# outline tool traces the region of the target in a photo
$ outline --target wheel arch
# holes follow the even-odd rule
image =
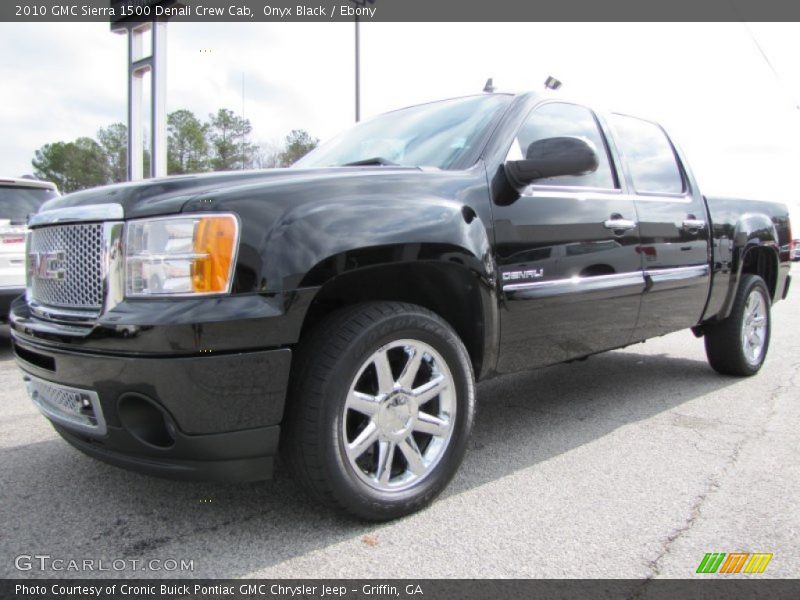
[[[776,299],[779,269],[780,267],[779,240],[775,225],[769,216],[759,213],[747,213],[737,222],[733,237],[732,275],[730,279],[725,300],[717,316],[718,320],[727,318],[730,314],[736,294],[744,273],[759,275],[765,281],[772,301]]]
[[[303,280],[302,285],[319,287],[305,315],[300,334],[300,340],[323,319],[336,310],[353,304],[374,301],[401,301],[421,306],[430,310],[445,320],[459,336],[467,349],[477,378],[494,369],[499,338],[499,323],[498,306],[492,267],[487,269],[486,262],[464,247],[448,244],[424,244],[399,244],[346,251],[327,258],[316,265]]]

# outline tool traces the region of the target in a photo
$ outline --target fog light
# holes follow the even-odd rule
[[[122,425],[134,438],[148,445],[164,449],[173,446],[176,438],[176,428],[164,410],[147,397],[137,394],[126,394],[120,398],[118,406],[118,414]]]

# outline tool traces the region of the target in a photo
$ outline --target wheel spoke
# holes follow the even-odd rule
[[[445,437],[449,431],[449,423],[435,416],[422,412],[418,412],[417,421],[414,426],[414,431],[432,435],[438,437]]]
[[[759,302],[755,295],[756,294],[752,294],[748,300],[746,308],[746,312],[749,316],[753,317],[758,310],[759,306]]]
[[[396,445],[394,442],[388,441],[379,441],[378,446],[379,450],[378,455],[378,460],[376,469],[375,478],[378,482],[385,484],[388,483],[391,476],[392,464]]]
[[[751,325],[757,327],[763,327],[766,323],[766,317],[762,316],[756,315],[751,322]]]
[[[377,441],[379,432],[377,427],[373,421],[370,421],[361,433],[352,442],[348,444],[347,449],[349,456],[354,460],[361,456],[365,452]]]
[[[385,492],[402,491],[414,488],[421,480],[434,474],[437,466],[445,455],[452,436],[458,406],[455,381],[450,366],[438,351],[428,343],[412,338],[397,338],[373,349],[355,373],[340,409],[339,442],[343,461],[349,464],[351,473],[368,487]]]
[[[410,436],[401,442],[400,442],[398,446],[406,459],[408,465],[408,469],[413,473],[418,476],[422,475],[426,469],[421,453],[413,437]]]
[[[348,399],[347,407],[368,416],[372,416],[376,413],[379,405],[375,396],[356,391],[353,391]]]
[[[378,383],[378,391],[383,394],[390,393],[394,388],[394,381],[391,368],[386,349],[382,349],[375,353],[373,362],[376,371]]]
[[[433,399],[445,390],[447,385],[444,375],[438,375],[438,376],[426,383],[413,390],[413,394],[417,402],[418,406],[420,406]]]
[[[409,357],[403,370],[403,371],[398,379],[398,383],[401,387],[410,388],[413,384],[419,370],[423,356],[423,353],[419,349],[411,347],[412,354]]]

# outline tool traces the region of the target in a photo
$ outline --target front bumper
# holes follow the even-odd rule
[[[111,355],[67,350],[13,335],[13,348],[18,365],[28,375],[48,382],[96,392],[105,422],[105,434],[97,435],[53,420],[53,425],[66,441],[87,454],[109,463],[148,474],[183,479],[228,481],[249,481],[270,478],[277,449],[292,352],[287,348],[215,355],[180,357],[152,357]]]
[[[100,440],[77,434],[53,423],[54,428],[70,444],[91,457],[119,467],[149,475],[182,480],[230,482],[254,481],[272,478],[279,437],[279,426],[266,427],[237,432],[202,436],[179,437],[176,445],[179,449],[156,455],[142,454],[140,448],[130,448],[130,439],[124,431],[116,428],[109,428],[107,437]],[[193,458],[183,458],[186,454]]]

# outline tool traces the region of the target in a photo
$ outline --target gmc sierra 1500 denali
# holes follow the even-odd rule
[[[770,306],[786,295],[790,281],[790,225],[785,205],[703,197],[681,152],[655,123],[534,94],[488,94],[415,106],[368,120],[319,148],[288,169],[173,177],[92,189],[49,201],[29,222],[27,293],[10,308],[13,348],[33,400],[63,438],[86,454],[119,466],[170,477],[237,481],[269,478],[279,448],[294,476],[319,498],[366,519],[390,519],[421,508],[444,488],[462,461],[475,410],[475,381],[489,376],[573,360],[686,328],[704,338],[709,362],[720,374],[755,375],[764,361],[770,338]]]

